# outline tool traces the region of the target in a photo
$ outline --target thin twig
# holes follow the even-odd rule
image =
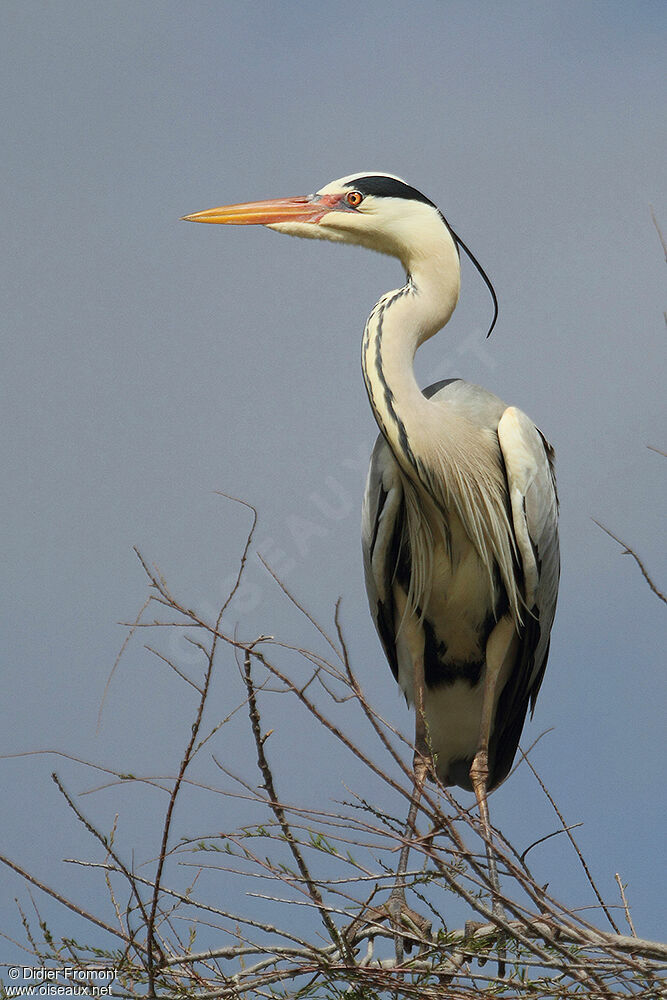
[[[92,836],[100,842],[123,874],[127,881],[144,920],[147,916],[143,900],[139,892],[133,875],[113,848],[106,836],[99,832],[76,805],[72,797],[65,788],[57,774],[53,772],[51,777],[68,804],[79,820]]]
[[[289,590],[285,584],[267,562],[259,552],[258,557],[267,571],[290,601],[313,626],[325,640],[335,654],[340,658],[341,654],[328,634]]]
[[[190,678],[167,657],[149,645],[146,644],[144,648],[168,665],[178,676],[197,691],[201,695],[203,692],[200,686]]]
[[[310,895],[317,907],[333,943],[341,947],[341,936],[330,917],[321,895],[310,874],[288,823],[283,809],[276,794],[273,775],[264,750],[265,737],[261,735],[261,726],[251,669],[251,651],[247,650],[244,659],[244,677],[248,694],[249,715],[257,753],[257,761],[269,799],[269,804],[280,825],[285,839],[308,888]]]
[[[155,924],[160,893],[162,874],[167,853],[167,847],[175,805],[185,773],[190,763],[201,725],[211,679],[215,654],[216,638],[214,637],[204,678],[204,682],[194,722],[191,728],[190,738],[182,757],[177,777],[170,795],[163,826],[162,838],[155,876],[155,883],[149,916],[147,922],[147,941],[149,989],[151,997],[155,991],[155,955],[156,947],[159,954],[158,961],[163,959],[163,951],[157,944],[155,932]]]
[[[657,588],[644,566],[641,560],[634,550],[625,543],[606,527],[594,518],[592,519],[600,528],[623,548],[623,554],[632,556],[653,593],[664,603],[667,603],[667,597]]]
[[[661,229],[656,216],[652,204],[650,208],[651,217],[659,237],[665,257],[665,261],[667,262],[667,243]]]
[[[97,724],[96,731],[99,732],[101,726],[104,707],[106,699],[111,683],[121,659],[125,651],[137,629],[142,617],[152,598],[149,596],[140,609],[133,623],[129,624],[129,630],[121,646],[107,679],[98,710]]]
[[[526,762],[562,824],[563,829],[571,843],[584,870],[588,881],[596,896],[610,924],[616,933],[619,934],[619,929],[602,897],[592,876],[583,855],[571,833],[572,826],[567,824],[553,798],[540,777],[529,759],[525,757]]]
[[[628,925],[634,938],[638,937],[631,917],[630,910],[625,893],[625,887],[623,884],[619,873],[615,873],[615,879],[618,885],[623,905],[624,911]]]
[[[583,826],[582,822],[570,825],[569,826],[552,832],[536,840],[523,851],[519,858],[522,864],[525,863],[525,859],[527,855],[532,849],[540,844],[545,842],[550,839],[563,833],[577,828]]]
[[[116,937],[129,944],[131,940],[126,934],[90,913],[43,882],[14,862],[0,854],[0,862],[17,873],[23,879],[28,883],[33,885],[65,907],[93,925],[98,927]],[[143,950],[137,943],[133,942],[133,947]]]

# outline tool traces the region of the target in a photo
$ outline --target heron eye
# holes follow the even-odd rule
[[[346,201],[349,206],[353,208],[358,207],[363,200],[363,196],[360,192],[355,190],[350,192],[346,196]]]

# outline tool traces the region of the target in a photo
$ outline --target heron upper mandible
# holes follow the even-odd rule
[[[380,431],[371,459],[363,506],[362,538],[366,585],[372,615],[393,675],[416,710],[415,787],[411,808],[412,824],[429,761],[443,783],[475,791],[485,831],[490,869],[498,901],[497,875],[491,851],[486,794],[504,780],[512,766],[529,703],[533,709],[545,670],[560,578],[554,451],[529,417],[486,390],[459,379],[447,379],[421,391],[413,371],[414,352],[448,322],[458,301],[460,282],[459,245],[469,253],[433,202],[400,178],[386,173],[357,173],[332,182],[313,195],[220,207],[185,217],[190,221],[231,224],[261,224],[286,234],[355,244],[399,258],[407,274],[405,285],[382,296],[370,314],[363,333],[362,369],[369,400]]]

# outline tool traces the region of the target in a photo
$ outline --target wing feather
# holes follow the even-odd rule
[[[559,576],[558,510],[553,449],[528,417],[515,407],[507,407],[498,423],[498,436],[505,467],[513,526],[521,568],[525,609],[520,630],[520,643],[517,661],[496,707],[495,724],[490,747],[493,771],[490,787],[496,786],[508,775],[512,765],[529,705],[533,711],[546,667],[550,641],[550,633],[555,613]]]
[[[558,511],[553,449],[526,415],[514,407],[507,407],[499,422],[498,436],[506,470],[513,525],[523,573],[524,598],[528,614],[532,620],[522,644],[522,673],[525,678],[525,691],[534,706],[546,665],[550,633],[555,613],[560,569],[557,519]]]
[[[397,656],[395,610],[392,587],[399,564],[403,538],[404,508],[403,489],[399,469],[389,447],[383,437],[379,435],[372,453],[364,498],[362,513],[362,546],[366,587],[372,616],[394,677],[398,681],[398,660]]]

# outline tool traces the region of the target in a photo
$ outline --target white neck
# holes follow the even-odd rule
[[[443,225],[441,238],[435,246],[430,243],[428,256],[418,256],[402,261],[408,273],[407,283],[403,288],[386,293],[375,306],[366,324],[362,348],[362,368],[370,402],[377,422],[398,461],[408,474],[415,476],[417,458],[412,451],[431,417],[432,405],[423,395],[415,379],[413,367],[414,356],[418,347],[445,325],[453,313],[459,296],[460,274],[458,253],[453,240]]]

